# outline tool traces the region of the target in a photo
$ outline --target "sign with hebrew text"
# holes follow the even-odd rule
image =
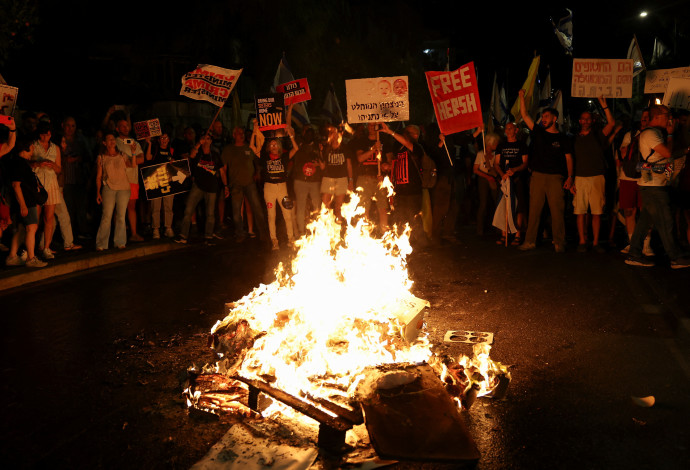
[[[408,121],[409,117],[408,76],[398,76],[396,77],[384,77],[346,80],[347,119],[350,124],[358,123]]]
[[[632,98],[633,59],[573,59],[573,65],[571,91],[571,97],[592,98],[602,96],[606,98]]]

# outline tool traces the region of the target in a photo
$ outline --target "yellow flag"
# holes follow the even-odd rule
[[[529,111],[533,98],[534,85],[535,85],[539,67],[540,60],[540,56],[536,56],[533,60],[530,66],[527,77],[522,87],[525,92],[525,102],[529,113]],[[511,113],[515,119],[515,122],[519,122],[522,120],[520,110],[520,100],[518,96],[511,110]]]

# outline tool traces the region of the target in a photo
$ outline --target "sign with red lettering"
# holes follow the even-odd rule
[[[437,121],[441,132],[446,135],[457,133],[480,126],[483,121],[479,97],[477,81],[473,61],[452,72],[426,72],[426,77]]]
[[[13,116],[18,93],[18,88],[10,86],[0,84],[0,115]]]
[[[571,97],[594,98],[601,96],[605,98],[632,98],[633,59],[573,59],[573,65],[571,91]]]
[[[146,120],[148,121],[137,122],[133,125],[135,133],[137,140],[142,140],[148,138],[157,137],[162,135],[162,133],[159,119]]]
[[[384,77],[346,80],[347,119],[349,123],[385,122],[404,121],[409,121],[409,85],[407,76],[399,76],[395,77]]]
[[[270,93],[270,94],[255,95],[255,101],[259,131],[280,129],[286,127],[285,108],[282,93]]]
[[[276,87],[276,92],[284,94],[284,103],[286,107],[293,103],[298,103],[310,100],[311,98],[309,86],[306,78],[281,84]]]
[[[228,98],[240,75],[243,69],[236,70],[226,69],[210,65],[203,65],[199,64],[196,69],[186,74],[182,78],[182,86],[180,95],[189,97],[196,100],[205,100],[217,106],[222,106]]]

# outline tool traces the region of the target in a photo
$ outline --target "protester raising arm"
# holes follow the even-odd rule
[[[527,127],[532,130],[534,126],[534,122],[530,115],[529,115],[525,101],[525,89],[519,90],[520,110],[521,116]]]
[[[264,143],[265,139],[263,133],[259,130],[258,121],[257,119],[253,119],[253,129],[249,144],[250,148],[257,157],[260,157],[260,153]]]
[[[381,123],[381,131],[387,133],[391,136],[408,150],[411,151],[413,150],[413,145],[404,135],[396,133],[389,128],[386,123]]]
[[[606,100],[603,96],[598,96],[598,100],[603,110],[604,110],[607,121],[606,126],[602,130],[603,136],[609,136],[614,128],[615,124],[615,121],[612,114],[611,110],[608,108]]]

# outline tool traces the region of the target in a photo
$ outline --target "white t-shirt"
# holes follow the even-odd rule
[[[657,128],[646,128],[640,135],[640,152],[643,158],[649,163],[661,163],[672,162],[672,159],[666,159],[657,152],[652,150],[661,144],[665,144],[662,134]],[[638,185],[647,187],[652,186],[656,187],[661,186],[665,186],[669,184],[669,180],[664,173],[658,173],[651,171],[651,180],[645,181],[644,174],[638,181]]]
[[[478,152],[474,162],[475,165],[478,165],[479,170],[483,172],[488,174],[495,175],[494,165],[495,159],[495,153],[488,159],[488,163],[485,157],[485,153],[483,150]]]
[[[136,140],[132,139],[136,145],[133,152],[131,144],[126,144],[122,138],[118,137],[117,136],[116,141],[117,149],[128,158],[142,154],[144,153],[140,145]],[[126,168],[126,171],[129,182],[133,184],[138,184],[138,166],[135,161],[135,166]]]

